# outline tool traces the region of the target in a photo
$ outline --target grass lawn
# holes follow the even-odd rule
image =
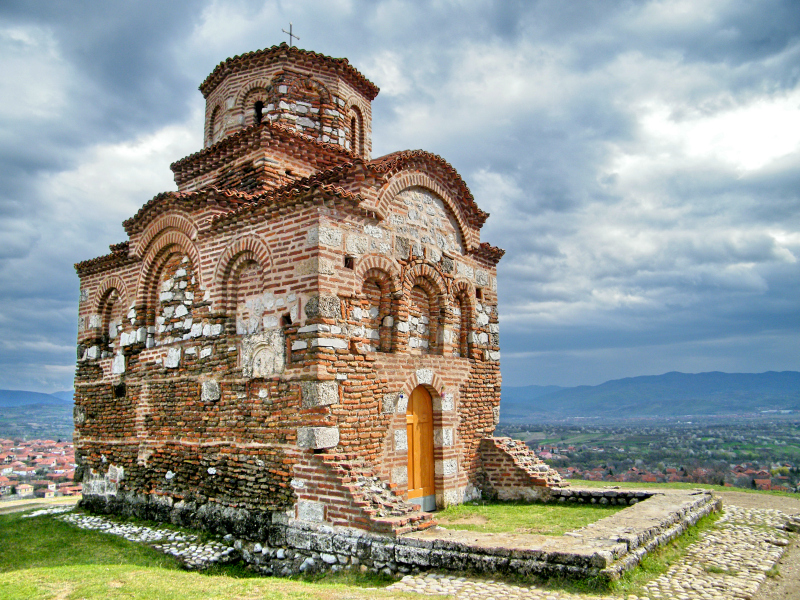
[[[794,498],[800,498],[798,494],[793,492],[756,490],[747,488],[732,487],[728,487],[717,485],[681,482],[669,483],[650,483],[596,481],[575,479],[567,479],[566,481],[574,487],[601,488],[606,487],[618,487],[622,489],[663,489],[667,488],[678,489],[695,489],[699,488],[725,492],[737,492],[770,495]]]
[[[23,518],[21,513],[0,515],[0,597],[4,600],[115,600],[119,599],[166,600],[230,600],[314,599],[335,600],[379,598],[414,598],[418,596],[386,592],[376,588],[390,582],[363,575],[332,576],[316,583],[306,581],[252,576],[238,566],[220,567],[201,573],[183,571],[176,560],[142,544],[130,542],[120,537],[76,528],[49,516]]]
[[[381,590],[391,581],[357,573],[321,577],[315,581],[254,576],[238,565],[220,566],[202,573],[184,571],[176,560],[142,544],[130,542],[120,537],[76,528],[50,516],[23,518],[21,513],[0,515],[0,600],[120,600],[125,599],[158,600],[253,600],[294,599],[349,600],[379,598],[420,598],[416,595]],[[515,503],[494,503],[482,505],[463,505],[438,512],[436,517],[451,529],[462,527],[487,532],[507,532],[518,531],[556,535],[588,524],[624,508],[575,505],[527,505]],[[546,589],[584,593],[643,594],[643,584],[663,572],[685,553],[685,548],[716,520],[717,515],[710,515],[676,541],[646,557],[641,566],[611,585],[591,580],[563,580],[535,581]],[[531,583],[536,580],[524,580],[519,583]]]
[[[505,502],[483,503],[476,502],[453,506],[435,514],[440,525],[449,529],[457,529],[493,533],[518,533],[552,535],[563,535],[565,532],[580,528],[622,510],[625,506],[612,506],[565,504],[530,504],[515,502]]]

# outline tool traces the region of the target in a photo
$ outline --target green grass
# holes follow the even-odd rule
[[[756,490],[748,488],[728,487],[717,485],[684,482],[664,483],[611,482],[605,481],[597,481],[573,479],[565,480],[575,487],[599,488],[606,487],[618,487],[622,489],[645,489],[649,488],[658,489],[696,489],[700,488],[723,492],[739,492],[787,497],[800,499],[800,494],[790,492],[766,490]]]
[[[445,528],[490,533],[517,533],[551,535],[562,535],[567,532],[584,526],[622,510],[624,506],[609,506],[566,504],[535,504],[516,502],[499,502],[485,503],[472,502],[450,507],[436,514],[437,521]]]
[[[230,600],[314,599],[333,600],[380,598],[413,598],[417,596],[386,592],[377,588],[389,581],[376,576],[353,573],[323,577],[316,582],[255,576],[238,565],[217,567],[204,573],[183,571],[176,560],[142,544],[130,542],[120,537],[77,528],[49,516],[23,518],[21,513],[0,515],[0,598],[4,600],[115,600],[119,599],[166,600]]]

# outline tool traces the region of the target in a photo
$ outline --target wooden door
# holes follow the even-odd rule
[[[412,392],[407,411],[408,467],[408,499],[432,496],[434,492],[433,420],[431,396],[424,387],[419,386]]]

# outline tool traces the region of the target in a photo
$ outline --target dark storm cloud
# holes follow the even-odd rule
[[[499,279],[504,381],[508,384],[597,383],[612,377],[670,371],[799,369],[795,342],[800,329],[800,133],[800,88],[800,5],[793,1],[631,2],[330,0],[326,1],[201,0],[173,2],[4,3],[0,10],[0,51],[5,69],[0,96],[0,386],[48,390],[69,387],[74,358],[77,281],[71,263],[101,254],[125,237],[119,223],[157,192],[172,188],[169,163],[201,148],[203,100],[196,87],[224,58],[284,41],[280,32],[291,20],[304,48],[347,59],[383,89],[373,105],[374,155],[419,146],[441,155],[459,170],[482,207],[492,213],[481,239],[506,248]]]

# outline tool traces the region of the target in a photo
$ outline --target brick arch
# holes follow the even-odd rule
[[[255,100],[262,100],[264,104],[263,111],[264,118],[262,120],[266,119],[266,108],[269,103],[270,94],[272,93],[272,86],[273,80],[258,79],[252,82],[248,85],[240,90],[235,101],[235,106],[240,110],[243,117],[243,126],[248,127],[254,125],[255,122],[252,110],[253,109]]]
[[[214,121],[217,116],[225,112],[223,105],[218,102],[208,114],[208,116],[205,128],[206,138],[206,147],[214,144]]]
[[[365,157],[367,154],[367,140],[365,115],[365,107],[352,96],[346,103],[343,113],[346,120],[345,126],[351,129],[349,139],[351,143],[350,152],[359,157]],[[354,117],[357,124],[356,130],[353,132],[352,121]]]
[[[193,240],[197,239],[198,229],[194,222],[187,217],[171,211],[160,216],[146,227],[134,250],[133,254],[138,257],[142,257],[148,254],[150,246],[155,238],[159,236],[166,230],[175,230],[184,234],[189,240]]]
[[[200,256],[193,242],[185,233],[175,230],[163,230],[150,245],[147,254],[142,262],[142,267],[137,290],[137,304],[145,309],[149,326],[153,324],[150,321],[158,296],[157,281],[164,265],[175,252],[181,252],[189,257],[193,265],[198,287],[203,288],[200,266]]]
[[[331,104],[331,93],[327,87],[320,81],[309,75],[304,75],[298,74],[291,78],[287,77],[286,83],[289,88],[287,92],[290,96],[297,93],[298,84],[300,84],[307,88],[313,89],[318,95],[322,104]]]
[[[101,312],[102,304],[105,302],[108,295],[112,290],[116,290],[127,307],[130,302],[130,296],[126,285],[122,279],[116,276],[112,276],[105,279],[101,284],[95,293],[93,301],[91,305],[93,312],[97,313]]]
[[[415,369],[411,375],[403,382],[401,390],[409,398],[414,389],[420,385],[426,388],[433,398],[440,397],[445,391],[445,384],[443,379],[436,373],[428,369]],[[423,377],[420,379],[420,374]]]
[[[232,292],[229,288],[232,278],[245,263],[253,261],[261,266],[263,285],[263,273],[272,269],[273,263],[270,247],[260,238],[253,236],[246,236],[235,239],[227,246],[218,260],[213,279],[215,286],[221,295],[221,309],[229,313],[232,309]]]
[[[400,278],[396,264],[392,261],[381,255],[367,255],[359,261],[355,271],[356,281],[364,281],[366,277],[366,273],[370,271],[375,270],[385,273],[390,283],[390,292],[394,294],[400,291],[401,287],[399,282]]]
[[[474,287],[468,280],[462,279],[454,281],[451,287],[450,299],[455,300],[458,296],[463,295],[469,305],[470,309],[474,311],[475,305],[474,299],[475,297]]]
[[[428,282],[422,286],[428,285],[433,293],[441,299],[440,302],[446,301],[448,287],[440,273],[434,268],[427,264],[418,264],[407,270],[403,283],[403,292],[408,293],[414,285],[419,285],[421,281]]]
[[[271,90],[275,78],[269,80],[263,79],[258,79],[251,82],[245,87],[242,87],[239,92],[235,101],[235,104],[239,109],[247,111],[248,107],[246,103],[250,95],[254,92],[261,90],[263,91],[266,99]]]
[[[437,195],[444,203],[452,213],[458,225],[465,253],[469,252],[473,247],[471,231],[468,225],[458,202],[444,186],[425,172],[414,171],[416,172],[402,172],[394,176],[380,189],[376,205],[379,213],[388,214],[390,201],[398,194],[406,189],[413,187],[421,187]]]
[[[430,308],[429,319],[428,335],[429,345],[427,351],[423,350],[423,354],[442,355],[444,346],[443,334],[445,322],[445,311],[447,307],[447,295],[446,286],[442,277],[436,270],[426,264],[418,264],[408,271],[404,280],[403,299],[406,314],[410,314],[412,305],[413,288],[417,286],[423,289],[428,298]]]

